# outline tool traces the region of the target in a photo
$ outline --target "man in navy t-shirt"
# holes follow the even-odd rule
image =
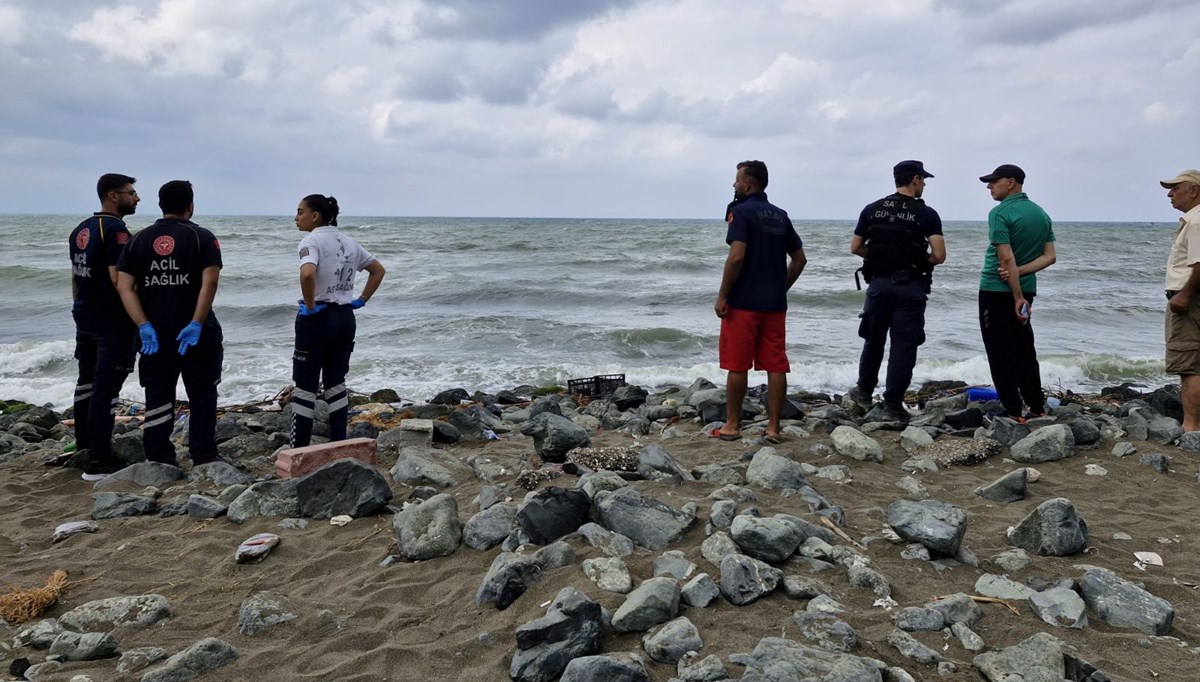
[[[730,247],[714,309],[721,322],[720,345],[720,366],[727,371],[727,403],[725,424],[713,434],[723,440],[739,440],[742,407],[747,389],[747,374],[751,367],[768,374],[768,422],[764,439],[775,444],[780,438],[779,423],[787,388],[786,373],[791,370],[786,353],[785,319],[788,292],[807,264],[801,242],[786,212],[768,202],[765,192],[768,182],[767,166],[762,161],[745,161],[738,164],[734,184],[735,198],[727,210],[727,243]]]
[[[109,173],[100,177],[96,186],[102,209],[79,224],[69,236],[69,251],[72,267],[72,313],[76,326],[76,358],[80,369],[74,396],[74,414],[77,449],[88,451],[82,478],[88,481],[98,481],[122,467],[112,452],[112,437],[118,394],[133,365],[135,354],[135,328],[124,310],[116,290],[118,261],[129,239],[129,232],[122,218],[134,214],[140,200],[133,186],[137,179],[123,174]]]
[[[176,465],[177,460],[170,436],[174,426],[174,405],[177,380],[182,376],[189,403],[189,450],[194,466],[218,460],[215,438],[217,391],[223,359],[222,330],[211,308],[217,288],[222,261],[219,244],[212,232],[190,221],[194,211],[193,190],[188,181],[174,180],[159,189],[159,204],[164,217],[132,237],[120,262],[118,288],[125,308],[136,325],[142,342],[138,376],[145,391],[144,447],[147,460]]]

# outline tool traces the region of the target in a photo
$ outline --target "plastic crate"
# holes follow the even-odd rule
[[[608,375],[598,375],[591,377],[568,380],[568,393],[593,398],[611,395],[617,388],[626,384],[625,374],[610,374]]]

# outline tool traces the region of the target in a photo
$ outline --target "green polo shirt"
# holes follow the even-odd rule
[[[1010,290],[1007,284],[998,274],[999,264],[996,248],[996,244],[1010,244],[1017,264],[1022,265],[1035,259],[1042,254],[1046,243],[1055,241],[1051,220],[1044,210],[1029,199],[1025,192],[1009,195],[991,210],[988,217],[989,235],[989,245],[986,252],[980,282],[980,290],[1006,292]],[[1021,291],[1036,293],[1036,274],[1027,274],[1020,277]]]

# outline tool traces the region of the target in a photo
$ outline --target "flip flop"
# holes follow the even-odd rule
[[[722,441],[739,441],[742,437],[740,433],[736,434],[728,434],[720,432],[719,428],[709,432],[708,436],[711,438],[716,438]]]
[[[763,437],[764,441],[768,443],[773,445],[775,444],[779,444],[782,440],[780,436],[764,435]]]

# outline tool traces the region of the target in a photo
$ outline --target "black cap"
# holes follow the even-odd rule
[[[979,177],[980,181],[987,183],[1002,178],[1009,178],[1014,179],[1018,184],[1023,184],[1026,176],[1025,172],[1018,166],[1011,164],[1004,164],[997,167],[991,174],[986,175]]]
[[[910,177],[918,174],[926,178],[931,178],[935,176],[925,170],[921,161],[915,160],[905,160],[898,163],[894,166],[893,173],[894,177]]]

